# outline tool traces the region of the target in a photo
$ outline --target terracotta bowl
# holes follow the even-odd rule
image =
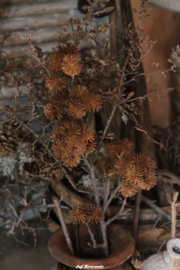
[[[108,242],[109,246],[110,255],[107,257],[103,257],[102,250],[93,248],[88,246],[87,242],[91,243],[91,240],[89,234],[85,225],[78,226],[79,243],[81,258],[79,257],[72,256],[67,247],[65,238],[61,228],[59,229],[53,234],[51,236],[48,243],[48,248],[50,253],[57,261],[66,265],[73,268],[79,268],[83,265],[82,269],[106,269],[118,266],[124,263],[133,254],[135,246],[134,241],[131,235],[125,232],[119,225],[115,224],[110,224],[107,229]],[[101,243],[100,235],[99,231],[95,225],[91,225],[90,227],[94,234],[97,243]],[[74,245],[75,240],[73,224],[72,223],[67,225],[71,240]],[[75,244],[74,249],[75,251]]]

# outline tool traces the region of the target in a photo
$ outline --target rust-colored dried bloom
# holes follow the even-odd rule
[[[116,160],[115,168],[116,174],[118,174],[122,175],[126,173],[127,168],[129,164],[130,163],[132,162],[131,157],[126,157],[125,156],[121,157],[117,162]]]
[[[80,207],[82,206],[76,206],[78,207],[73,207],[73,209],[69,211],[69,215],[72,220],[73,223],[78,224],[84,224],[86,221],[86,215],[82,208]]]
[[[156,185],[155,172],[156,166],[155,162],[145,155],[140,153],[141,154],[134,155],[133,157],[134,163],[137,168],[143,172],[143,177],[142,175],[141,179],[139,183],[139,187],[142,189],[144,189],[148,190],[155,186]]]
[[[89,130],[91,129],[87,128],[86,124],[83,124],[83,129],[81,135],[82,140],[86,141],[86,142],[90,141],[93,142],[95,138],[95,131],[93,130]]]
[[[61,140],[57,139],[53,145],[52,144],[52,149],[56,157],[60,159],[63,157],[61,156],[65,156],[63,155],[68,152],[65,150],[67,150],[66,146],[67,147]]]
[[[131,182],[124,180],[123,179],[119,186],[119,192],[121,192],[121,194],[125,197],[130,197],[136,194],[138,190],[138,187],[136,183],[135,185],[135,183],[131,181]]]
[[[45,116],[51,121],[52,121],[56,118],[60,118],[61,116],[60,112],[59,114],[57,114],[56,107],[55,108],[54,104],[50,103],[45,107],[44,112]]]
[[[141,181],[143,176],[143,172],[141,168],[137,166],[135,166],[134,161],[131,157],[122,156],[116,163],[115,166],[115,170],[116,174],[118,174],[122,175],[124,180],[128,182],[132,182],[136,184],[137,185],[139,185],[140,181]]]
[[[76,137],[80,135],[82,131],[82,129],[81,122],[80,122],[77,120],[66,119],[62,119],[57,122],[54,128],[52,138],[54,139],[52,140],[61,139],[71,138],[75,136]]]
[[[50,70],[54,72],[58,72],[62,71],[62,63],[64,54],[63,54],[61,50],[58,50],[56,53],[52,53],[54,54],[50,56],[49,67]]]
[[[89,203],[84,205],[83,204],[82,208],[85,213],[86,213],[86,217],[87,223],[94,223],[94,222],[96,223],[100,221],[102,217],[102,208],[98,206],[97,206],[94,204]]]
[[[65,55],[69,54],[73,55],[71,54],[78,54],[79,53],[79,49],[76,47],[78,46],[76,46],[72,43],[66,43],[66,46],[64,46],[60,48],[61,52]]]
[[[63,74],[62,72],[56,72],[52,71],[49,75],[46,80],[46,86],[52,91],[58,90],[62,90],[65,87],[66,83],[66,78]]]
[[[69,101],[67,110],[73,117],[78,119],[84,117],[86,113],[86,103],[84,99],[88,93],[87,88],[83,86],[79,85],[78,85],[72,89],[69,96],[70,100]]]
[[[67,54],[69,55],[65,55],[63,58],[62,66],[62,70],[63,70],[65,74],[72,76],[79,75],[79,74],[81,71],[81,65],[80,63],[81,59],[80,54]]]
[[[52,71],[58,72],[62,71],[62,65],[63,59],[65,55],[73,54],[77,54],[79,51],[76,46],[75,46],[71,43],[66,44],[66,46],[60,47],[59,47],[57,52],[53,53],[50,57],[49,62],[49,69]]]
[[[128,164],[127,165],[124,169],[122,173],[124,179],[126,179],[126,181],[133,182],[138,185],[141,180],[143,176],[143,172],[141,168],[135,165],[133,161],[131,160],[132,161]]]
[[[68,105],[67,110],[71,116],[72,115],[75,118],[79,119],[85,116],[86,115],[85,106],[80,100],[77,100],[72,98],[69,102]]]
[[[110,173],[110,171],[111,173],[114,166],[114,161],[111,159],[107,157],[103,156],[99,156],[96,164],[96,167],[98,171],[101,176],[101,177],[105,177],[107,178]]]
[[[88,91],[86,87],[84,86],[79,85],[75,86],[71,91],[71,94],[70,95],[75,98],[78,99],[80,99],[84,96],[88,95],[89,92]]]
[[[106,145],[105,150],[109,156],[113,157],[122,156],[127,156],[125,157],[131,156],[134,151],[134,143],[130,141],[126,138],[125,139],[114,142],[111,142]]]
[[[135,154],[131,157],[123,156],[116,162],[115,168],[116,174],[120,174],[123,176],[123,180],[127,182],[136,184],[139,188],[148,190],[153,187],[154,187],[156,183],[155,174],[155,170],[156,166],[154,162],[150,158],[143,154]]]
[[[149,190],[155,186],[156,184],[156,180],[154,176],[145,175],[141,181],[139,183],[139,187],[144,190]]]
[[[72,155],[72,154],[68,156],[66,155],[67,156],[62,156],[62,157],[61,159],[65,166],[69,167],[73,167],[77,166],[80,162],[81,158],[81,156],[77,155]]]
[[[89,141],[88,142],[86,145],[85,153],[86,155],[90,153],[94,152],[97,146],[97,144],[94,140],[93,142]]]
[[[59,121],[58,121],[55,126],[53,132],[52,139],[53,137],[53,144],[52,148],[56,157],[61,158],[62,162],[67,166],[69,167],[73,167],[79,164],[81,157],[84,153],[86,149],[87,142],[83,139],[81,137],[82,130],[82,126],[81,122],[77,120],[63,119]]]
[[[134,151],[134,143],[130,141],[126,138],[125,139],[116,141],[117,142],[110,142],[105,146],[105,150],[108,155],[113,158],[120,156],[127,156],[125,157],[131,156]]]
[[[114,141],[112,142],[108,142],[105,146],[105,151],[108,155],[109,156],[112,158],[116,158],[118,157],[121,150],[120,147],[119,142]]]
[[[126,156],[130,156],[133,152],[135,147],[134,143],[129,140],[129,139],[126,138],[124,139],[120,141],[119,140],[120,148],[120,155],[123,156],[123,155]]]
[[[47,104],[47,105],[44,111],[45,115],[49,120],[60,119],[62,116],[67,106],[66,107],[67,96],[68,98],[67,92],[54,92],[50,97],[50,99],[51,103]]]
[[[83,155],[84,152],[86,148],[86,142],[81,140],[81,139],[77,137],[75,137],[69,138],[71,137],[67,138],[67,140],[64,140],[67,142],[68,146],[69,153],[73,155],[79,155],[79,156]]]
[[[89,112],[94,111],[92,112],[99,111],[101,109],[102,105],[102,101],[99,95],[95,93],[87,93],[89,94],[85,97],[84,101],[85,99],[86,105],[86,111]]]
[[[140,166],[144,172],[149,174],[150,172],[152,175],[156,175],[155,174],[156,165],[154,161],[149,158],[149,157],[145,155],[140,153],[141,154],[137,154],[133,156],[133,159],[136,166]]]

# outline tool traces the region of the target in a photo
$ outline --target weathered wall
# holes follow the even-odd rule
[[[152,72],[156,68],[153,66],[153,62],[159,63],[162,69],[169,69],[169,64],[167,60],[170,56],[173,47],[175,47],[180,41],[180,13],[175,12],[162,9],[148,4],[146,8],[151,8],[150,17],[144,19],[142,24],[151,40],[158,40],[148,55],[144,64],[144,68],[146,73]],[[171,103],[170,95],[168,94],[162,93],[159,99],[155,93],[151,95],[152,102],[150,102],[150,108],[152,120],[152,124],[158,125],[162,127],[166,127],[172,120],[174,112],[174,109]],[[160,89],[163,87],[170,87],[171,85],[172,73],[168,73],[164,78],[161,74],[155,76],[151,78],[147,84],[148,90],[152,89]],[[140,0],[131,0],[132,8],[139,9]],[[135,24],[137,24],[138,20],[136,12],[134,15]],[[144,46],[144,48],[147,48],[147,42]]]

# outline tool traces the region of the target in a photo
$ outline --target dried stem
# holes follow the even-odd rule
[[[91,238],[92,244],[93,242],[93,247],[96,248],[97,246],[96,239],[95,241],[94,235],[91,230],[87,222],[86,225],[90,236]],[[91,245],[89,242],[88,245]]]
[[[103,141],[107,131],[109,127],[112,120],[112,119],[117,107],[118,106],[114,105],[111,113],[108,120],[105,128],[103,132],[102,137],[100,142],[102,142]]]
[[[99,143],[94,155],[96,157],[97,154],[102,141],[103,141],[106,135],[106,133],[111,123],[112,119],[117,107],[115,104],[112,109],[111,113],[109,117],[105,128],[104,129],[101,139],[99,142]]]
[[[107,208],[110,204],[112,200],[116,194],[119,190],[120,179],[120,175],[118,175],[118,184],[116,188],[111,195],[106,204],[104,208],[103,206],[103,213],[106,213],[104,212],[108,209]]]
[[[141,195],[141,200],[147,204],[149,206],[157,213],[163,216],[169,220],[171,221],[171,215],[166,212],[162,209],[156,205],[151,201],[147,198],[145,196]]]
[[[93,164],[86,159],[85,158],[85,162],[89,169],[91,181],[92,181],[93,191],[95,203],[99,206],[100,204],[99,193],[97,187],[96,179],[95,174],[95,169]],[[102,248],[103,247],[105,254],[105,256],[108,256],[109,254],[107,238],[107,234],[106,225],[104,219],[104,214],[100,222],[100,226],[103,240]]]
[[[76,246],[76,256],[79,257],[80,257],[80,253],[79,242],[78,227],[78,225],[77,224],[73,224],[75,236]]]
[[[97,188],[97,184],[95,174],[95,169],[93,164],[86,159],[85,158],[85,162],[89,169],[90,174],[90,178],[92,182],[94,197],[95,203],[99,206],[100,204],[99,193]]]
[[[104,220],[105,216],[104,218],[104,214],[100,222],[100,226],[102,234],[103,239],[103,243],[102,246],[104,250],[105,254],[105,256],[108,256],[109,254],[108,244],[107,237],[107,229],[106,224]]]
[[[175,238],[176,236],[176,204],[175,206],[178,196],[178,192],[175,192],[174,196],[173,197],[173,201],[171,205],[172,211],[172,217],[171,232],[172,238]]]
[[[136,245],[137,242],[138,234],[138,226],[139,220],[140,210],[141,194],[141,190],[139,190],[136,196],[135,207],[134,215],[133,220],[133,224],[132,235],[134,239]]]
[[[107,209],[107,204],[109,193],[110,185],[110,181],[108,180],[104,180],[103,193],[103,212],[104,214],[106,207]]]
[[[60,204],[59,199],[57,197],[53,197],[52,199],[56,208],[58,212],[59,218],[62,228],[66,241],[68,247],[70,252],[71,252],[71,254],[75,256],[75,254],[72,244],[69,234],[65,221],[63,215]]]
[[[180,178],[178,176],[171,172],[167,170],[160,169],[158,170],[157,171],[158,176],[159,175],[163,175],[167,176],[173,180],[180,186]]]
[[[124,215],[123,211],[125,207],[127,201],[127,197],[125,197],[122,204],[121,208],[120,208],[118,213],[113,217],[107,220],[105,224],[106,224],[107,227],[112,221],[113,221],[118,218],[122,215]]]

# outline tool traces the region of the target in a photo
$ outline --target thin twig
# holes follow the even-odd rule
[[[173,173],[167,170],[160,169],[158,170],[157,171],[158,176],[159,175],[163,175],[167,176],[173,180],[180,186],[180,177],[179,177]]]
[[[16,242],[16,243],[26,246],[28,246],[29,248],[30,244],[23,242],[18,239],[15,234],[13,236]]]
[[[80,253],[79,242],[78,229],[77,225],[78,227],[78,224],[73,224],[75,236],[76,248],[76,256],[79,257],[80,257]]]
[[[113,221],[118,218],[122,215],[124,215],[123,211],[125,207],[127,201],[127,197],[125,197],[122,204],[121,208],[120,208],[118,213],[113,217],[107,220],[105,224],[106,224],[106,227]]]
[[[178,196],[179,193],[177,192],[176,191],[173,197],[173,200],[171,205],[172,211],[172,217],[171,232],[172,238],[175,238],[176,236],[176,203]]]
[[[94,235],[91,230],[87,222],[86,225],[90,236],[91,238],[92,244],[93,242],[93,247],[96,248],[97,244],[96,240],[95,239]],[[91,245],[89,242],[88,245]]]
[[[93,164],[86,159],[85,158],[85,162],[89,169],[90,174],[90,178],[92,182],[94,196],[95,202],[99,207],[100,204],[99,193],[97,188],[97,184],[95,174],[95,169]]]
[[[140,213],[140,209],[141,195],[141,190],[139,190],[136,196],[135,207],[133,219],[133,223],[132,234],[133,237],[136,245],[137,242],[138,236],[138,226]]]
[[[154,226],[153,224],[153,229],[155,229],[155,228],[160,220],[161,220],[161,215],[159,214],[156,220]]]
[[[112,119],[117,107],[115,104],[112,109],[111,113],[109,117],[105,128],[104,129],[101,139],[98,144],[97,148],[94,155],[96,157],[97,154],[102,141],[104,140],[106,133],[109,127],[112,120]]]
[[[166,212],[162,209],[156,205],[150,200],[144,196],[142,194],[141,196],[141,200],[147,204],[149,206],[157,213],[163,216],[169,220],[171,221],[171,215]]]
[[[118,175],[118,184],[116,188],[112,193],[105,206],[103,209],[103,213],[106,213],[104,212],[108,209],[107,208],[110,204],[112,200],[116,194],[119,190],[120,179],[120,175]]]
[[[75,254],[72,244],[69,234],[64,218],[61,208],[59,200],[57,197],[53,197],[52,199],[56,208],[57,209],[59,218],[62,228],[66,241],[68,247],[70,252],[71,252],[71,254],[75,256]]]
[[[89,192],[81,190],[79,190],[76,186],[76,185],[69,175],[66,170],[62,165],[58,159],[56,157],[50,150],[48,147],[39,136],[38,134],[37,134],[24,123],[23,123],[17,118],[16,120],[22,125],[36,137],[46,149],[48,152],[50,156],[52,156],[57,163],[59,165],[65,176],[68,180],[69,182],[75,190],[81,193],[89,193]]]
[[[107,178],[105,182],[104,180],[103,193],[103,212],[104,214],[106,207],[107,209],[107,203],[109,194],[110,186],[110,182]]]

